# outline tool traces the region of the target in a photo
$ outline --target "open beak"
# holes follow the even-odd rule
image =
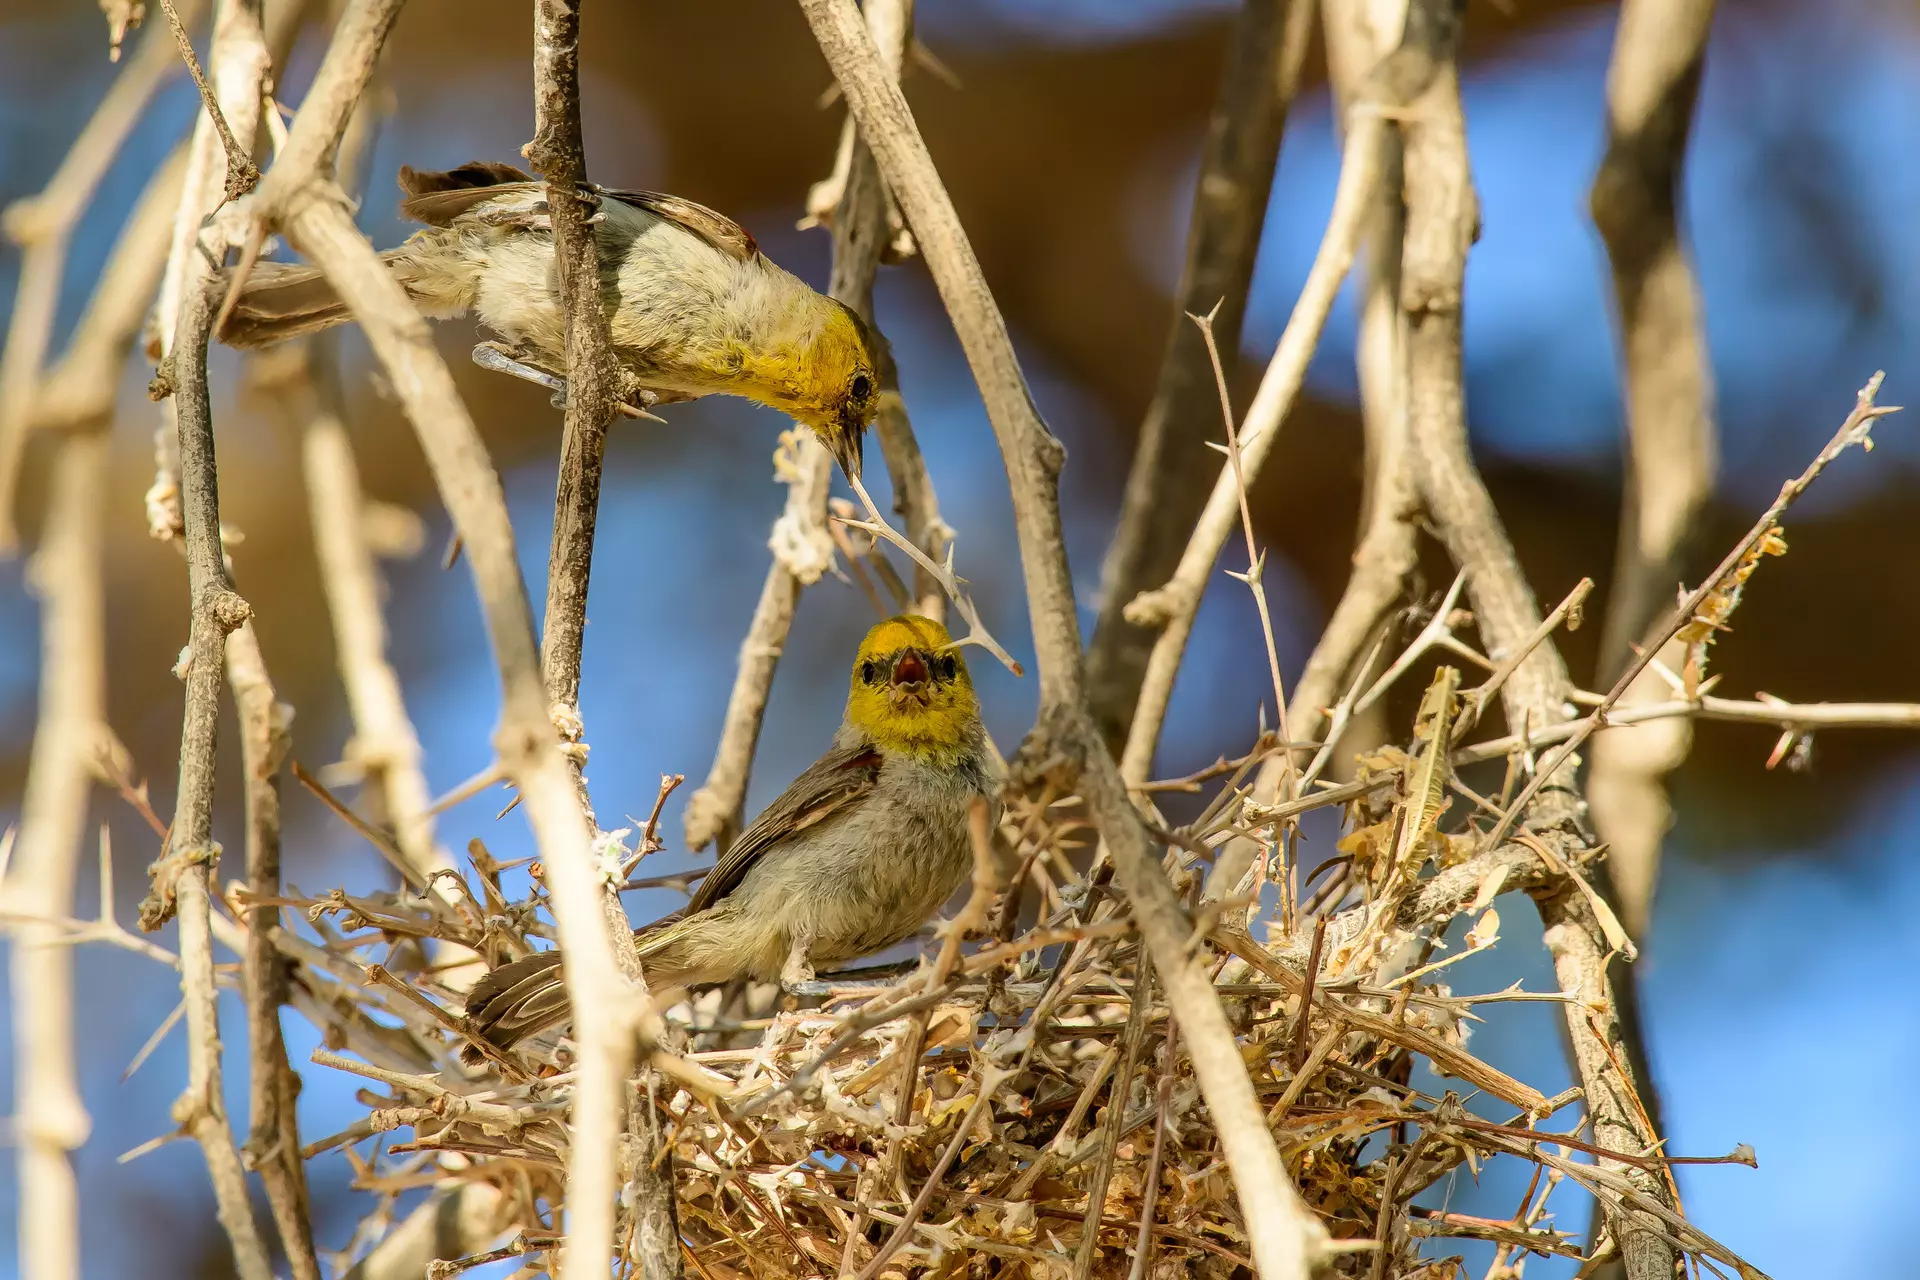
[[[926,658],[915,649],[908,649],[897,659],[891,676],[890,699],[896,706],[907,699],[924,703],[929,695],[930,669]]]
[[[829,448],[839,467],[850,481],[860,479],[862,472],[864,425],[856,419],[843,418],[837,425]]]

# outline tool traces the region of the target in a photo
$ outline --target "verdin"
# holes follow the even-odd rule
[[[810,976],[814,964],[837,964],[884,949],[912,934],[958,889],[972,868],[968,813],[975,798],[985,797],[998,815],[978,705],[966,666],[941,624],[921,616],[895,616],[875,626],[864,639],[853,667],[845,718],[831,749],[804,772],[732,843],[683,909],[634,933],[650,990],[661,1003],[677,1002],[688,987],[739,978],[792,981]],[[499,966],[479,980],[468,995],[465,1009],[476,1033],[503,1048],[564,1023],[569,1013],[559,951],[547,951]]]
[[[719,213],[672,195],[596,188],[598,257],[614,347],[641,387],[658,400],[688,399],[710,394],[738,395],[778,409],[811,428],[850,478],[860,474],[862,437],[877,411],[880,360],[871,332],[855,313],[768,260],[747,231]],[[564,327],[544,185],[509,165],[473,162],[445,173],[400,169],[403,214],[428,226],[382,257],[422,313],[435,319],[473,315],[513,345],[513,358],[549,374],[565,376]],[[254,265],[221,330],[221,341],[243,349],[265,346],[348,321],[348,309],[318,268],[262,261]]]

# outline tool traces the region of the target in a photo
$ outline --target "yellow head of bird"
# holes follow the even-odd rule
[[[878,342],[872,331],[851,309],[832,299],[810,294],[813,305],[805,308],[798,324],[787,323],[785,336],[738,355],[742,393],[787,413],[812,430],[850,479],[861,476],[863,434],[877,413],[880,394]]]
[[[846,719],[883,750],[908,754],[931,763],[951,766],[976,745],[979,728],[979,707],[967,667],[943,625],[918,615],[899,615],[877,624],[864,639],[853,667]]]

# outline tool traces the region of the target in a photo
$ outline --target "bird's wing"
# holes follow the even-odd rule
[[[473,161],[448,171],[423,171],[402,165],[397,178],[404,196],[400,208],[403,216],[429,225],[443,227],[480,204],[511,194],[528,193],[543,188],[531,176],[509,165],[482,161]]]
[[[879,752],[867,745],[835,747],[803,773],[735,839],[690,899],[684,914],[691,915],[709,908],[733,890],[757,861],[786,838],[845,811],[875,788],[882,762]]]
[[[699,236],[718,249],[741,262],[751,261],[760,254],[754,237],[735,221],[718,212],[689,200],[656,192],[599,188],[599,194],[633,205]]]

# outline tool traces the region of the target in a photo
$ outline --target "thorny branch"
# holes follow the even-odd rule
[[[1698,516],[1711,496],[1718,457],[1711,384],[1698,289],[1677,225],[1680,180],[1714,0],[1651,3],[1635,0],[1622,7],[1608,79],[1608,146],[1589,197],[1593,219],[1609,250],[1627,413],[1628,469],[1614,578],[1602,639],[1600,679],[1611,680],[1625,664],[1683,570],[1682,555],[1696,541]],[[1628,928],[1637,937],[1645,931],[1658,874],[1660,847],[1672,815],[1662,777],[1683,763],[1692,743],[1684,721],[1630,733],[1609,735],[1596,744],[1587,788],[1595,828],[1612,849],[1603,873],[1616,886]],[[1629,704],[1660,700],[1660,684],[1644,676],[1623,700]]]
[[[272,1273],[265,1247],[253,1222],[244,1171],[229,1128],[223,1095],[221,1053],[212,949],[210,880],[220,851],[212,839],[215,739],[225,652],[229,634],[248,620],[250,608],[231,587],[221,545],[214,438],[206,377],[206,354],[216,300],[211,283],[204,281],[187,295],[163,377],[170,386],[179,433],[184,541],[189,571],[191,622],[177,800],[168,848],[152,869],[154,886],[141,908],[141,927],[152,930],[178,910],[182,991],[187,1010],[188,1083],[174,1107],[174,1118],[203,1148],[212,1178],[220,1221],[228,1234],[241,1280],[270,1280]]]
[[[1008,473],[1040,673],[1040,714],[1015,774],[1028,778],[1063,764],[1088,801],[1168,993],[1181,1007],[1192,1060],[1244,1205],[1256,1259],[1271,1280],[1306,1276],[1320,1253],[1324,1230],[1298,1199],[1269,1134],[1212,983],[1186,948],[1192,929],[1086,708],[1079,630],[1060,520],[1058,476],[1065,452],[1037,414],[997,307],[904,100],[888,76],[851,0],[800,0],[814,33],[921,246],[981,389]]]
[[[1415,527],[1419,501],[1408,444],[1402,330],[1398,300],[1403,221],[1399,176],[1401,143],[1398,130],[1388,129],[1380,137],[1382,173],[1367,220],[1357,359],[1367,466],[1362,528],[1349,580],[1297,680],[1286,714],[1290,735],[1310,741],[1325,733],[1327,751],[1344,735],[1345,723],[1334,708],[1343,687],[1366,674],[1365,656],[1385,640],[1383,628],[1417,561]],[[1379,6],[1356,6],[1325,0],[1323,24],[1330,76],[1344,119],[1365,94],[1369,73],[1398,42],[1405,17],[1404,3],[1393,16],[1400,20],[1390,32]],[[1240,837],[1222,848],[1205,891],[1210,900],[1236,893],[1260,851],[1257,841]],[[1295,771],[1291,756],[1275,756],[1261,764],[1251,796],[1267,806],[1282,798],[1283,784]],[[1281,873],[1283,901],[1292,904],[1291,875]]]
[[[1223,466],[1174,573],[1163,586],[1142,593],[1124,607],[1130,623],[1161,628],[1149,656],[1123,754],[1123,774],[1134,784],[1145,780],[1200,601],[1224,545],[1239,520],[1240,490],[1258,476],[1298,395],[1338,290],[1353,262],[1368,221],[1377,215],[1376,193],[1385,171],[1390,114],[1408,105],[1435,76],[1437,53],[1430,24],[1409,22],[1399,46],[1370,72],[1359,100],[1348,106],[1340,174],[1325,234],[1279,343],[1239,428],[1239,463]]]
[[[601,300],[601,277],[582,137],[579,94],[580,0],[536,0],[534,63],[535,136],[525,153],[546,182],[564,324],[569,377],[541,658],[549,713],[564,742],[578,745],[580,664],[602,466],[608,427],[627,391]],[[638,1180],[672,1179],[671,1164],[657,1165],[652,1120],[628,1112],[627,1085],[647,993],[617,888],[622,877],[590,864],[584,850],[560,851],[566,867],[550,867],[566,959],[564,972],[580,1056],[569,1135],[567,1190],[570,1211],[563,1266],[566,1276],[603,1275],[616,1250],[621,1134],[631,1132],[640,1143],[630,1154]],[[670,1280],[680,1274],[677,1250],[650,1251],[643,1261],[646,1280]],[[567,753],[586,830],[595,828],[583,774],[584,750]]]
[[[1478,230],[1478,213],[1468,163],[1455,57],[1461,6],[1458,0],[1416,0],[1410,11],[1443,32],[1444,68],[1404,126],[1407,222],[1402,301],[1408,321],[1409,412],[1415,459],[1423,497],[1455,561],[1465,570],[1476,619],[1490,655],[1497,659],[1517,651],[1538,629],[1541,613],[1468,451],[1463,388],[1461,306],[1467,251]],[[1609,942],[1589,901],[1568,879],[1536,894],[1561,989],[1579,993],[1587,1003],[1567,1006],[1568,1036],[1598,1144],[1609,1150],[1639,1156],[1658,1143],[1641,1100],[1652,1097],[1651,1080],[1632,1068],[1645,1057],[1627,1038],[1633,1024],[1622,1016],[1621,990],[1609,977]],[[1487,836],[1490,849],[1522,814],[1549,839],[1580,843],[1577,796],[1570,767],[1571,744],[1544,763]],[[1523,734],[1567,718],[1571,685],[1556,648],[1548,640],[1518,665],[1502,690],[1508,722]],[[1628,1280],[1668,1280],[1677,1252],[1647,1214],[1620,1204],[1609,1208],[1609,1224],[1626,1261]],[[1639,1168],[1624,1171],[1642,1195],[1671,1208],[1670,1183]],[[1549,781],[1557,790],[1536,812],[1528,806]],[[1603,1158],[1602,1167],[1623,1168]]]
[[[1214,310],[1215,337],[1224,352],[1238,352],[1249,287],[1266,215],[1280,145],[1310,38],[1314,0],[1244,0],[1231,35],[1197,176],[1183,268],[1152,400],[1141,425],[1116,526],[1102,569],[1101,610],[1087,654],[1087,680],[1092,711],[1112,749],[1121,749],[1137,702],[1154,633],[1125,619],[1122,611],[1140,592],[1165,582],[1178,565],[1185,530],[1199,517],[1208,489],[1208,455],[1194,446],[1214,417],[1212,364],[1185,317]]]

